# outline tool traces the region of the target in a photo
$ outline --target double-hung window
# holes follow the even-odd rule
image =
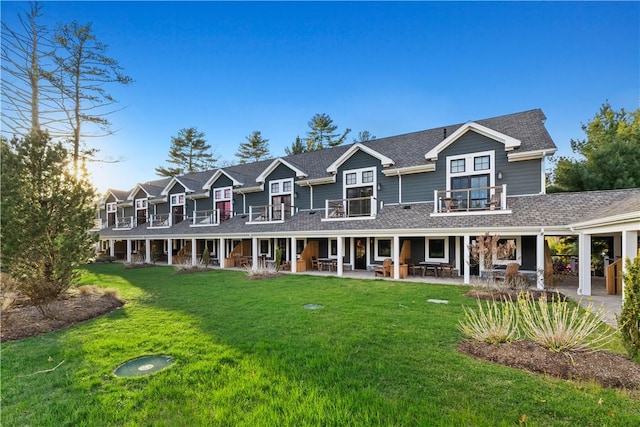
[[[493,151],[488,151],[455,156],[447,156],[447,190],[450,191],[450,196],[457,199],[457,204],[459,208],[468,209],[481,209],[485,207],[491,196],[491,187],[494,185],[493,172],[495,165],[495,156]]]

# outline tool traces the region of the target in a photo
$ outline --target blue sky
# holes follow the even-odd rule
[[[636,109],[640,100],[640,2],[541,2],[419,2],[397,3],[363,2],[282,3],[260,2],[44,2],[44,23],[52,26],[63,21],[93,22],[94,32],[135,81],[134,85],[109,89],[124,109],[110,117],[118,132],[112,136],[89,140],[89,145],[99,147],[104,156],[123,159],[122,163],[91,164],[92,180],[102,193],[108,188],[130,189],[137,183],[157,178],[154,167],[165,165],[171,139],[180,129],[194,126],[204,133],[221,161],[235,162],[237,147],[256,129],[269,140],[271,154],[279,157],[298,135],[304,136],[309,119],[316,113],[328,113],[340,129],[352,128],[349,141],[364,129],[379,138],[541,107],[547,117],[546,125],[561,155],[571,155],[569,139],[583,137],[580,125],[589,121],[607,99],[614,108]],[[12,25],[18,12],[26,10],[28,3],[1,1],[2,20]]]

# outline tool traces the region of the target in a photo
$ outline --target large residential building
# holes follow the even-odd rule
[[[274,258],[278,250],[284,266],[294,273],[315,269],[319,259],[340,277],[348,269],[370,271],[389,257],[392,261],[392,278],[403,278],[408,265],[444,264],[467,283],[483,268],[471,262],[469,248],[479,236],[488,233],[515,242],[515,251],[505,259],[494,259],[495,266],[515,262],[537,282],[538,287],[544,287],[544,271],[549,269],[546,236],[574,236],[579,242],[579,294],[591,294],[591,239],[608,239],[611,260],[637,257],[640,223],[640,189],[550,194],[545,194],[545,162],[557,149],[544,125],[545,115],[538,109],[290,156],[220,168],[209,171],[138,183],[127,191],[108,190],[100,204],[99,223],[100,251],[125,260],[163,261],[169,264],[199,262],[205,246],[220,269]]]

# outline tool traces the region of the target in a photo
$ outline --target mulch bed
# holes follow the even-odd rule
[[[44,317],[40,311],[24,299],[17,302],[14,306],[2,313],[2,323],[0,331],[0,342],[12,341],[39,335],[64,328],[99,316],[110,312],[124,305],[125,302],[114,296],[97,293],[82,294],[78,293],[66,293],[57,300],[49,304],[48,309],[49,317]]]
[[[640,365],[620,355],[605,351],[565,352],[553,352],[529,340],[524,340],[499,344],[492,344],[467,340],[459,345],[458,350],[475,358],[485,360],[535,373],[539,373],[562,379],[585,381],[594,381],[604,387],[613,388],[640,389]]]

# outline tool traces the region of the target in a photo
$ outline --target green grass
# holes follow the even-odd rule
[[[524,415],[527,425],[636,425],[640,424],[639,394],[606,389],[596,385],[563,381],[475,360],[455,351],[463,337],[456,327],[465,305],[475,307],[475,301],[464,297],[465,287],[289,275],[273,279],[248,281],[243,273],[225,270],[177,276],[169,266],[126,271],[119,264],[89,266],[82,283],[117,288],[129,304],[109,315],[40,337],[2,345],[2,426],[132,426],[143,425],[166,426],[235,425],[256,426],[371,426],[461,425],[472,426],[517,425]],[[174,357],[174,366],[147,377],[117,378],[111,372],[129,358],[165,353]],[[306,303],[324,304],[323,310],[303,310]],[[426,302],[431,298],[450,300],[448,305]],[[28,375],[53,367],[65,360],[54,372]]]

